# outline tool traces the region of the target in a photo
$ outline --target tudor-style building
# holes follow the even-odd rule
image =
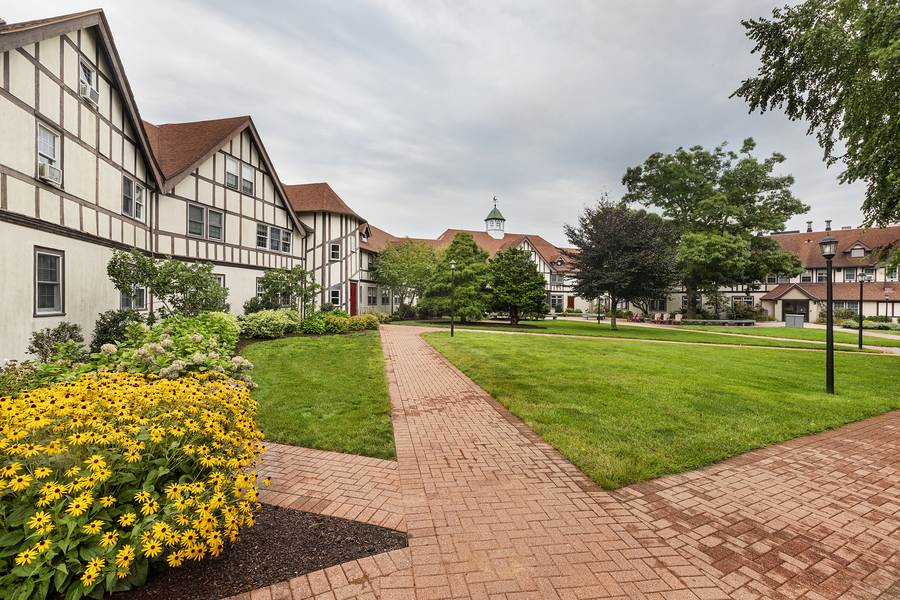
[[[93,10],[66,16],[15,24],[0,24],[0,252],[4,266],[0,287],[8,312],[0,342],[0,357],[24,359],[28,339],[34,331],[66,321],[79,324],[88,337],[99,313],[128,304],[140,309],[152,308],[152,300],[136,289],[134,297],[118,293],[106,274],[106,266],[114,250],[138,249],[152,255],[212,261],[230,292],[229,300],[237,313],[243,301],[256,293],[255,279],[268,267],[303,265],[307,230],[295,216],[249,117],[157,127],[143,123],[102,10]]]

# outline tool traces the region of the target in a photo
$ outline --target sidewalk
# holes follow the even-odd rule
[[[900,413],[892,413],[812,437],[796,440],[733,458],[706,470],[661,478],[612,492],[603,491],[424,342],[419,335],[426,328],[382,326],[398,463],[350,457],[331,482],[330,468],[319,464],[333,453],[311,456],[301,468],[288,456],[272,462],[273,488],[262,500],[313,506],[387,522],[393,518],[411,534],[409,549],[335,567],[245,595],[240,599],[361,598],[397,599],[484,598],[507,600],[589,598],[718,599],[900,599],[900,590],[889,589],[900,577]]]

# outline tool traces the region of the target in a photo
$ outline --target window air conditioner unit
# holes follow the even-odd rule
[[[62,179],[62,174],[61,170],[49,164],[43,163],[39,163],[39,178],[44,181],[60,187]]]
[[[89,102],[96,107],[99,105],[99,92],[87,84],[82,82],[80,85],[80,96]]]

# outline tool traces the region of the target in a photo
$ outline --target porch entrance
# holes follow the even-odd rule
[[[357,297],[358,293],[357,289],[358,285],[354,282],[350,282],[350,309],[349,313],[352,317],[357,315]]]
[[[783,316],[787,315],[803,315],[804,319],[804,322],[809,322],[809,300],[783,300],[782,322],[786,320]]]

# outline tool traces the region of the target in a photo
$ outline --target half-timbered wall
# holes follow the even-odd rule
[[[141,219],[123,213],[123,179],[125,175],[148,191],[151,187],[145,164],[110,69],[98,44],[93,27],[55,37],[0,54],[0,230],[3,267],[0,286],[8,313],[0,341],[0,357],[23,359],[28,338],[34,331],[66,321],[80,324],[88,338],[98,313],[119,306],[119,295],[104,271],[113,248],[150,248],[148,199]],[[59,256],[59,310],[37,310],[36,260],[39,253]],[[59,187],[39,179],[39,137],[42,131],[55,141],[49,159],[62,173]],[[81,67],[90,72],[100,99],[96,107],[80,96]]]
[[[356,216],[326,212],[298,213],[300,221],[314,229],[313,239],[307,242],[306,269],[313,274],[316,282],[323,287],[319,297],[319,305],[332,302],[333,296],[332,292],[339,291],[339,307],[351,312],[351,291],[356,283],[356,302],[359,312],[359,307],[365,306],[364,286],[359,285],[360,273],[360,254],[358,233],[360,222]]]

